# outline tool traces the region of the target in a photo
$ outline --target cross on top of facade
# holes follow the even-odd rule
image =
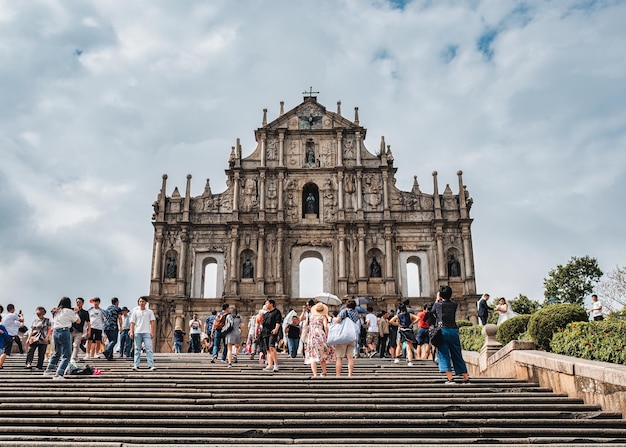
[[[312,91],[312,86],[310,86],[310,89],[311,90],[302,92],[302,94],[307,95],[309,96],[307,97],[312,97],[314,93],[315,94],[319,94],[319,92],[315,91],[317,92]]]

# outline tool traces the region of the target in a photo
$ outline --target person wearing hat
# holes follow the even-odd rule
[[[129,360],[131,357],[132,343],[129,335],[130,325],[130,315],[129,310],[125,305],[121,310],[122,314],[121,315],[122,322],[120,328],[120,343],[119,348],[120,358],[123,358],[125,355]]]
[[[317,363],[320,364],[322,376],[327,376],[327,362],[334,362],[334,347],[327,344],[328,326],[328,307],[321,302],[314,305],[311,309],[311,315],[308,322],[307,341],[305,348],[305,365],[310,363],[313,377],[318,377],[317,368]]]
[[[174,331],[173,335],[174,351],[176,353],[181,353],[182,351],[183,344],[184,338],[185,333],[180,325],[176,325]]]

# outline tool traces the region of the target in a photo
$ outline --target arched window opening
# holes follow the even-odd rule
[[[299,264],[299,271],[300,285],[299,296],[302,298],[311,298],[324,291],[323,288],[323,261],[317,257],[304,257]]]
[[[204,268],[202,281],[203,283],[202,289],[203,291],[202,298],[217,298],[217,262],[213,260],[206,264]]]
[[[418,297],[422,296],[421,283],[421,278],[420,265],[419,258],[412,257],[407,260],[406,268],[407,286],[408,297]]]

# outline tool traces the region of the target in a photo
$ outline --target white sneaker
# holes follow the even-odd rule
[[[53,370],[47,370],[42,374],[45,376],[49,376],[54,375],[57,373]]]
[[[271,370],[272,368],[272,367],[268,365],[268,366],[265,367],[264,370]]]
[[[53,380],[66,380],[64,376],[60,375],[55,375],[53,378]]]
[[[399,363],[399,359],[397,358],[395,359],[394,360],[394,364],[398,364]]]
[[[84,360],[90,360],[91,358],[89,354],[88,354],[84,356]]]
[[[138,371],[140,369],[138,367],[134,366],[132,366],[132,370],[134,371]]]
[[[279,367],[278,366],[274,366],[273,369],[274,372],[278,372],[279,371]]]
[[[413,363],[412,362],[408,362],[407,365],[408,366],[413,366]]]
[[[156,371],[158,369],[154,366],[153,366],[149,368],[151,372],[152,371]]]

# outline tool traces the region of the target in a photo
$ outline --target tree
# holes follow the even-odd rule
[[[548,275],[548,278],[544,278],[544,292],[545,300],[544,305],[559,303],[566,303],[577,304],[583,306],[585,297],[593,291],[595,285],[603,274],[599,267],[596,259],[585,256],[581,258],[572,257],[568,263],[564,265],[558,265],[556,269],[551,270]]]
[[[511,299],[509,302],[511,309],[519,314],[532,314],[538,310],[540,306],[538,302],[530,299],[526,295],[519,294],[518,297]]]
[[[626,267],[622,267],[616,266],[616,269],[606,274],[604,279],[599,283],[596,289],[601,296],[600,300],[607,309],[611,311],[618,311],[621,309],[626,309]]]

